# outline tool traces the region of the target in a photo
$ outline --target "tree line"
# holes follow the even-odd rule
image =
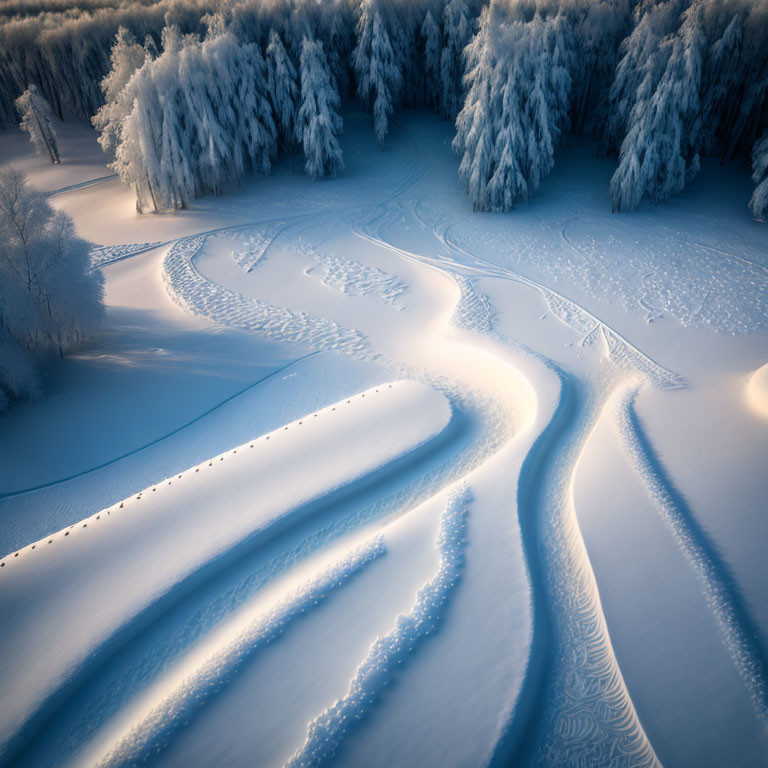
[[[378,142],[385,143],[392,115],[399,106],[425,106],[457,124],[454,147],[460,158],[459,177],[477,210],[507,211],[533,194],[554,165],[556,148],[570,132],[598,138],[602,152],[618,158],[611,190],[614,211],[631,210],[643,200],[662,201],[680,192],[696,175],[702,156],[750,159],[756,187],[750,204],[757,218],[768,216],[768,136],[768,0],[355,0],[164,0],[160,1],[60,0],[44,13],[42,0],[13,0],[18,13],[0,26],[0,118],[12,119],[14,99],[32,83],[60,117],[95,117],[102,143],[124,180],[135,189],[140,210],[179,207],[249,170],[268,171],[278,151],[300,148],[311,176],[333,175],[342,169],[340,102],[353,94],[369,109]]]

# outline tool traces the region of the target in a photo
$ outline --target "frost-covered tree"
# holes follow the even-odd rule
[[[11,166],[0,170],[0,411],[4,410],[12,399],[36,395],[39,391],[39,378],[35,371],[33,354],[55,349],[59,354],[93,334],[103,320],[103,282],[99,272],[89,272],[89,244],[76,236],[71,219],[61,211],[55,212],[42,194],[29,188],[22,172]]]
[[[755,145],[752,154],[752,167],[753,171],[752,178],[756,185],[749,204],[755,218],[759,220],[764,221],[768,219],[768,129]]]
[[[142,66],[146,59],[148,54],[146,47],[139,44],[133,34],[126,27],[122,26],[118,29],[110,55],[111,68],[109,72],[101,82],[101,87],[107,103],[116,100],[123,89],[130,79],[134,72]],[[154,45],[152,38],[148,36],[148,40]],[[158,55],[155,48],[153,59]]]
[[[440,104],[441,65],[440,61],[441,53],[441,39],[442,35],[440,26],[433,15],[432,10],[428,8],[420,31],[424,42],[424,51],[423,55],[424,63],[424,100],[426,104],[434,109],[439,110]]]
[[[440,113],[444,119],[454,119],[462,107],[463,99],[463,74],[462,55],[472,36],[474,15],[469,0],[448,0],[445,6],[443,16],[444,42],[441,53],[441,70]]]
[[[494,173],[494,149],[498,120],[493,107],[492,90],[496,82],[495,74],[496,62],[494,38],[498,30],[494,23],[495,7],[484,10],[481,18],[480,29],[467,50],[467,75],[468,93],[463,107],[456,120],[457,131],[453,143],[453,148],[461,157],[459,175],[476,209],[488,210],[494,207],[489,197],[488,184]],[[496,195],[503,197],[496,182]]]
[[[110,55],[111,68],[100,84],[104,94],[105,102],[92,119],[93,124],[100,132],[99,141],[103,151],[110,160],[114,158],[119,136],[120,127],[129,114],[132,102],[124,92],[128,83],[135,72],[142,67],[148,58],[156,58],[158,53],[151,55],[147,47],[139,45],[131,32],[126,27],[119,27]],[[147,41],[153,41],[150,36]]]
[[[456,121],[457,131],[453,146],[461,158],[459,173],[475,209],[506,212],[533,193],[554,165],[554,150],[568,124],[568,109],[570,101],[570,81],[563,18],[556,16],[545,20],[536,14],[530,21],[509,20],[507,7],[500,3],[492,3],[481,15],[479,31],[467,48],[467,96]]]
[[[363,0],[357,28],[357,43],[352,55],[358,94],[367,108],[373,112],[374,130],[379,144],[383,145],[389,131],[389,120],[395,107],[399,102],[403,81],[401,69],[397,61],[380,6],[381,0]]]
[[[724,161],[738,152],[746,156],[768,121],[768,4],[751,0],[659,0],[638,4],[634,28],[620,48],[622,53],[611,90],[610,113],[604,143],[608,151],[620,146],[619,166],[612,182],[615,211],[634,208],[643,197],[661,201],[682,190],[698,170],[700,153],[719,154]]]
[[[630,118],[630,129],[621,146],[619,165],[610,183],[614,211],[632,210],[646,195],[651,201],[664,200],[681,191],[699,167],[697,132],[699,128],[699,100],[705,40],[700,28],[702,5],[699,1],[687,9],[679,33],[663,42],[660,53],[666,60],[658,82],[654,83],[649,73],[641,83]]]
[[[284,144],[291,142],[294,138],[297,107],[299,96],[299,89],[296,69],[289,57],[277,32],[273,29],[270,33],[269,42],[266,51],[268,91],[274,114],[275,121],[279,127],[281,138]]]
[[[307,39],[303,43],[300,62],[301,82],[301,105],[298,111],[296,129],[297,140],[302,144],[305,157],[305,171],[313,178],[328,176],[334,176],[343,169],[342,151],[339,140],[342,130],[342,121],[338,112],[340,101],[338,90],[320,41]]]
[[[277,133],[269,98],[266,64],[257,44],[239,44],[229,32],[202,41],[192,36],[183,37],[172,26],[164,31],[162,54],[155,59],[147,58],[121,91],[116,109],[125,115],[118,127],[115,159],[112,165],[126,184],[135,189],[139,211],[185,207],[194,197],[206,192],[218,192],[248,171],[269,172],[277,145]]]
[[[20,127],[29,134],[37,154],[47,154],[54,165],[60,163],[60,157],[55,130],[53,124],[53,115],[49,104],[33,84],[14,102],[21,117]]]
[[[627,133],[629,121],[638,93],[647,93],[660,76],[663,60],[658,51],[662,41],[676,30],[685,0],[661,0],[661,1],[639,3],[635,12],[635,24],[631,32],[621,45],[620,54],[609,96],[609,113],[603,139],[605,150],[616,151]]]

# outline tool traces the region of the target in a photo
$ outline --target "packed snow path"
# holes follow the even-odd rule
[[[624,679],[622,650],[612,642],[612,622],[622,618],[603,609],[600,574],[581,528],[573,491],[590,438],[605,418],[616,418],[623,455],[689,566],[713,621],[703,631],[723,645],[716,666],[736,673],[727,693],[759,719],[765,708],[765,655],[759,623],[726,559],[702,532],[695,506],[676,491],[628,399],[616,417],[607,405],[624,392],[682,392],[689,382],[619,314],[574,297],[552,274],[499,258],[504,218],[467,217],[438,187],[445,161],[410,132],[398,127],[393,150],[362,174],[352,161],[348,178],[310,188],[254,216],[252,204],[229,201],[242,215],[235,225],[209,221],[173,237],[155,227],[138,241],[97,251],[93,266],[115,271],[143,264],[176,305],[213,328],[225,326],[306,352],[343,356],[373,372],[370,389],[352,389],[340,403],[322,399],[322,361],[303,384],[325,407],[156,483],[1,560],[2,612],[16,621],[5,638],[4,764],[129,764],[316,765],[547,765],[656,766],[665,760],[645,726],[645,689]],[[556,218],[555,239],[579,258],[585,212]],[[751,733],[744,765],[758,765],[768,752],[765,737]],[[642,278],[638,302],[654,321],[664,314],[647,301],[649,281]],[[701,730],[708,714],[692,711],[684,740]],[[516,244],[528,250],[537,238],[527,232]],[[78,496],[79,476],[60,492]],[[87,184],[57,198],[90,194]],[[713,312],[707,292],[697,314]],[[472,239],[478,220],[489,234]],[[54,631],[59,638],[55,654],[47,646]],[[615,498],[604,511],[622,508]]]

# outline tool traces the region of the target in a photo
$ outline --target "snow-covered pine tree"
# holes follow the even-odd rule
[[[100,133],[99,142],[107,158],[114,159],[121,126],[131,108],[132,100],[123,95],[127,85],[133,75],[145,62],[149,57],[154,58],[147,47],[139,45],[131,32],[122,25],[118,30],[111,52],[111,69],[101,82],[101,86],[105,101],[91,121]],[[153,39],[148,36],[148,41]]]
[[[229,98],[234,107],[235,114],[234,125],[235,136],[243,148],[247,169],[266,174],[270,172],[273,159],[277,152],[278,129],[272,114],[267,79],[267,66],[256,44],[237,45],[231,35],[227,35],[226,42],[237,62],[235,69],[237,76],[234,82],[234,92]]]
[[[154,184],[157,188],[155,202],[161,208],[185,208],[200,191],[200,183],[196,168],[197,157],[193,153],[193,141],[192,122],[188,114],[188,107],[181,90],[179,74],[181,39],[172,27],[170,34],[165,34],[163,55],[151,60],[144,73],[146,92],[136,101],[155,112],[158,121],[159,135],[154,132],[147,134],[152,138],[157,137],[158,164]],[[138,76],[136,84],[142,83],[142,76]],[[151,140],[147,149],[155,147]]]
[[[768,122],[768,3],[748,0],[722,0],[717,4],[707,6],[705,17],[709,41],[714,41],[706,71],[706,78],[702,93],[705,117],[709,125],[716,126],[716,141],[711,151],[719,153],[723,161],[730,159],[736,154],[749,154],[761,132]],[[714,98],[714,110],[706,110],[712,105],[711,94]],[[717,64],[722,64],[721,70],[716,71]]]
[[[493,191],[496,199],[491,200],[488,185],[494,173],[495,144],[499,121],[493,110],[492,87],[495,94],[497,63],[495,52],[495,36],[499,33],[497,5],[493,4],[482,12],[479,30],[467,49],[467,68],[466,81],[468,89],[464,105],[456,119],[456,135],[453,142],[453,148],[461,157],[459,176],[472,200],[475,210],[492,210],[504,196],[500,179],[495,183]]]
[[[697,152],[699,123],[699,96],[706,39],[700,29],[704,0],[696,0],[684,13],[683,22],[677,34],[662,42],[659,53],[666,61],[660,78],[654,87],[646,76],[638,92],[638,96],[630,116],[630,129],[621,146],[618,167],[610,183],[614,211],[632,210],[646,195],[652,202],[666,199],[680,192],[698,169],[699,159]]]
[[[487,194],[491,210],[500,211],[508,211],[515,207],[516,203],[528,199],[529,187],[526,177],[527,148],[526,143],[527,136],[522,123],[523,111],[520,104],[520,97],[525,88],[518,80],[521,74],[515,66],[511,71],[502,73],[500,99],[501,103],[500,128],[496,137],[494,146],[495,168],[488,184]],[[506,70],[505,65],[497,65]]]
[[[607,153],[618,150],[629,129],[630,116],[640,94],[648,94],[660,78],[664,61],[658,52],[662,40],[674,33],[679,25],[680,15],[687,0],[651,0],[637,4],[635,11],[635,24],[631,32],[620,45],[619,58],[609,93],[608,117],[603,138],[603,148]]]
[[[755,218],[761,221],[768,221],[768,129],[756,143],[752,152],[752,178],[756,186],[749,204]]]
[[[53,116],[50,106],[35,85],[30,85],[24,93],[16,100],[15,105],[21,117],[20,127],[29,134],[37,154],[47,154],[54,165],[60,163],[60,157],[55,130],[53,124]]]
[[[569,58],[565,21],[560,15],[544,19],[536,13],[531,20],[509,19],[507,6],[501,2],[494,2],[481,13],[479,30],[466,50],[467,71],[466,82],[468,89],[464,105],[458,116],[454,148],[461,156],[459,174],[477,210],[507,211],[533,193],[554,165],[554,150],[568,124],[571,80],[568,70]]]
[[[187,105],[186,112],[190,119],[195,137],[194,142],[199,154],[197,160],[197,169],[201,190],[218,193],[229,183],[243,174],[244,161],[240,145],[235,140],[236,127],[232,105],[226,97],[234,92],[233,73],[231,69],[232,61],[228,56],[220,57],[210,47],[211,41],[186,40],[182,47],[179,56],[180,87]]]
[[[273,29],[270,33],[266,54],[268,93],[274,114],[274,118],[279,127],[282,144],[287,145],[295,139],[295,123],[299,97],[299,91],[296,69],[289,57],[277,32]]]
[[[109,72],[101,82],[101,86],[106,102],[115,101],[135,71],[143,65],[148,55],[147,48],[138,43],[134,35],[125,27],[121,25],[117,32],[110,56],[111,67]],[[153,39],[148,36],[149,41]]]
[[[395,59],[395,55],[379,4],[381,0],[362,0],[360,18],[357,25],[357,43],[352,55],[353,65],[357,81],[358,94],[366,107],[373,112],[374,129],[378,142],[382,147],[389,131],[389,119],[395,107],[399,102],[403,80],[399,64]]]
[[[343,168],[342,150],[339,141],[343,126],[338,112],[340,101],[338,90],[320,41],[307,39],[303,43],[300,62],[301,86],[301,105],[298,111],[296,126],[296,135],[304,150],[306,172],[313,178],[337,175]]]
[[[100,273],[89,271],[89,244],[76,236],[70,217],[61,211],[55,212],[42,193],[29,188],[22,172],[14,167],[0,168],[0,411],[4,410],[12,399],[38,394],[39,382],[30,353],[52,350],[62,354],[66,349],[93,334],[103,320],[103,280]]]
[[[464,51],[472,36],[474,15],[472,6],[469,0],[448,0],[443,11],[443,23],[444,39],[441,54],[441,81],[440,114],[446,120],[454,120],[462,107],[464,94],[463,85],[464,68],[462,58]]]
[[[421,29],[421,35],[424,41],[424,50],[423,54],[424,62],[424,103],[437,111],[440,107],[440,100],[441,66],[440,62],[442,33],[439,25],[432,13],[432,9],[428,7]]]

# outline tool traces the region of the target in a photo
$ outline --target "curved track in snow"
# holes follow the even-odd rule
[[[660,764],[639,720],[614,653],[596,581],[578,525],[572,491],[574,472],[581,452],[607,400],[629,380],[670,390],[687,386],[684,378],[659,364],[584,307],[539,282],[495,264],[457,245],[446,220],[429,221],[416,201],[412,211],[443,251],[437,256],[408,251],[386,239],[397,199],[428,171],[432,156],[401,128],[407,142],[405,161],[391,170],[375,205],[342,207],[211,230],[173,241],[163,261],[162,278],[170,297],[187,312],[273,340],[375,362],[387,370],[418,381],[450,401],[455,415],[443,439],[366,483],[322,494],[321,500],[284,503],[304,513],[275,517],[267,527],[276,540],[251,548],[250,534],[233,535],[225,560],[208,551],[180,581],[184,589],[159,588],[79,655],[8,727],[0,763],[42,764],[54,754],[78,764],[127,765],[156,758],[208,702],[224,695],[242,667],[306,610],[323,610],[328,595],[379,558],[386,560],[386,535],[368,539],[268,606],[254,607],[261,591],[330,547],[340,546],[365,526],[383,528],[452,488],[453,494],[440,521],[437,570],[417,591],[410,608],[361,658],[345,692],[307,723],[304,743],[296,743],[286,757],[288,766],[327,765],[362,717],[376,718],[375,707],[395,667],[408,676],[410,654],[441,626],[442,608],[461,586],[470,493],[479,473],[500,457],[512,467],[516,449],[525,451],[517,473],[516,497],[503,513],[517,518],[531,590],[529,650],[523,684],[508,696],[507,713],[489,757],[492,765],[545,765],[656,766]],[[353,324],[336,315],[268,302],[209,278],[197,264],[211,238],[266,226],[271,231],[261,254],[242,253],[241,268],[258,277],[264,251],[278,244],[299,254],[299,236],[316,239],[329,217],[349,228],[344,236],[391,260],[406,260],[419,275],[435,275],[440,318],[422,318],[408,331],[435,355],[422,355],[405,344],[383,343],[361,315]],[[732,577],[662,467],[633,409],[634,390],[626,389],[618,421],[624,449],[699,575],[758,711],[765,716],[768,679],[764,649]],[[540,293],[554,316],[579,334],[581,346],[604,348],[615,367],[601,384],[581,381],[547,358],[494,331],[494,307],[476,285],[479,278],[512,281]],[[320,258],[325,286],[355,296],[374,296],[388,311],[407,312],[405,286],[384,272],[358,291],[373,269],[354,262]],[[99,267],[156,248],[156,242],[100,254]],[[550,401],[538,393],[529,378],[531,371],[555,393]],[[34,739],[51,728],[58,738],[43,748]],[[71,529],[49,538],[59,547]],[[6,558],[9,573],[18,554],[33,555],[26,550]],[[154,488],[139,494],[128,506],[154,493]],[[45,540],[31,546],[46,550]]]

